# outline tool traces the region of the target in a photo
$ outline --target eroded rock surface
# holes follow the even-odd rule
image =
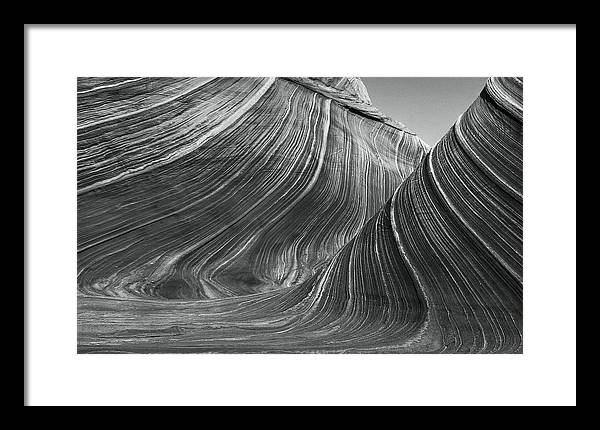
[[[83,352],[520,352],[522,348],[522,80],[514,78],[490,79],[482,94],[432,150],[403,125],[386,117],[374,107],[362,82],[356,78],[80,78],[78,82],[78,351]]]

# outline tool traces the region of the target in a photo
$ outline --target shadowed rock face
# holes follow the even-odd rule
[[[481,95],[432,151],[415,135],[374,108],[361,81],[355,78],[159,78],[80,78],[78,86],[78,351],[85,352],[516,352],[522,351],[522,81],[514,78],[490,79]]]

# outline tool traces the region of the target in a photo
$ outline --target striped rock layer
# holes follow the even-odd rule
[[[386,117],[373,107],[363,84],[358,78],[80,78],[78,88],[78,352],[522,352],[522,80],[514,78],[490,79],[480,96],[432,151],[403,125]]]

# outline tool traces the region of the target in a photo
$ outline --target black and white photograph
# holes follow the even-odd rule
[[[65,387],[85,384],[87,395],[51,394],[63,384],[37,384],[37,403],[241,405],[521,404],[562,403],[574,385],[574,363],[541,398],[531,394],[545,376],[532,360],[574,356],[575,273],[566,270],[574,259],[574,223],[567,222],[575,208],[574,182],[563,169],[574,169],[575,133],[558,140],[535,136],[538,129],[547,134],[550,95],[574,100],[574,81],[567,60],[549,93],[547,69],[527,57],[531,45],[516,28],[478,29],[484,35],[477,41],[470,28],[442,29],[456,53],[439,46],[443,38],[432,29],[394,27],[360,31],[295,27],[278,29],[277,49],[266,43],[276,31],[270,28],[177,26],[80,27],[81,40],[66,39],[75,29],[51,26],[26,29],[26,46],[39,47],[27,62],[26,97],[26,109],[28,173],[29,255],[26,259],[25,389],[36,381],[64,379]],[[397,43],[415,40],[429,30],[410,51],[429,59],[421,65],[381,56]],[[555,28],[556,48],[574,57],[574,27]],[[64,60],[45,70],[48,49],[64,50]],[[449,380],[432,398],[424,380]],[[390,383],[381,395],[363,396],[389,378]],[[551,121],[569,124],[571,113],[554,115]],[[395,390],[418,385],[413,398]],[[177,392],[169,399],[151,397],[151,392]],[[458,383],[467,401],[449,394]],[[59,361],[63,370],[49,375],[50,363]],[[343,44],[318,44],[325,34]],[[559,210],[548,189],[565,199]],[[543,180],[538,168],[554,171],[551,179]],[[355,378],[361,394],[351,395],[350,383]],[[292,397],[272,395],[295,386]],[[515,383],[529,387],[513,397]],[[157,383],[139,382],[159,372]],[[305,394],[323,385],[321,394]]]
[[[77,80],[78,351],[82,353],[222,352],[293,353],[520,353],[523,347],[522,310],[522,163],[523,79],[519,77],[491,77],[487,79],[446,79],[443,87],[434,80],[342,77],[256,78],[81,78]],[[396,85],[423,98],[412,102],[400,92],[390,103],[406,104],[425,114],[425,103],[446,107],[474,84],[481,88],[479,94],[437,142],[427,142],[397,118],[387,116],[372,100],[366,82],[389,94]],[[443,113],[431,108],[426,124],[432,128]],[[453,89],[454,93],[434,94],[439,87]]]

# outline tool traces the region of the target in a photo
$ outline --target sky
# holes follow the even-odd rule
[[[380,78],[363,77],[362,80],[366,86],[374,106],[378,108],[381,112],[402,123],[418,135],[430,146],[434,146],[477,97],[483,88],[487,79],[483,77],[417,78],[410,77]]]

